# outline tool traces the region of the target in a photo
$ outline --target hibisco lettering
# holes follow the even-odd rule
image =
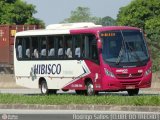
[[[56,74],[60,74],[61,72],[61,65],[59,64],[36,64],[35,66],[34,64],[33,70],[34,74],[54,74],[52,75]]]

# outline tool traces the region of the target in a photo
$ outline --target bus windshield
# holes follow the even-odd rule
[[[142,32],[137,30],[125,30],[121,31],[109,31],[100,33],[100,35],[102,39],[103,46],[102,47],[102,52],[103,58],[105,62],[111,63],[115,65],[131,63],[134,63],[134,65],[140,64],[144,61],[148,60],[149,57],[148,52],[145,41],[144,40]]]

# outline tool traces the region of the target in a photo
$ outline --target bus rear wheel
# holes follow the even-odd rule
[[[40,88],[41,92],[43,95],[52,94],[56,94],[57,92],[57,90],[52,89],[48,89],[47,83],[44,79],[40,84]]]
[[[40,89],[42,94],[45,95],[49,93],[49,90],[47,84],[45,80],[43,80],[40,84]]]
[[[129,90],[127,90],[129,96],[131,96],[138,95],[139,91],[139,89],[132,89],[134,90],[131,89]]]

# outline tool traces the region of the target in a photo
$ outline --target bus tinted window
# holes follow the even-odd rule
[[[17,59],[22,59],[22,55],[23,51],[22,52],[23,49],[22,48],[23,38],[17,38],[16,51],[17,55],[16,53],[17,57]]]
[[[21,38],[17,38],[16,40],[17,44],[16,42],[16,47],[17,59],[30,59],[30,41],[29,37],[19,37]]]
[[[32,58],[31,57],[30,48],[30,41],[29,37],[24,37],[23,40],[24,41],[23,44],[23,50],[24,48],[23,53],[23,58],[28,59]]]
[[[47,48],[47,42],[46,37],[42,37],[38,38],[41,40],[39,40],[40,44],[40,58],[46,58],[48,53]]]
[[[32,44],[31,47],[32,58],[34,59],[38,59],[40,56],[39,42],[38,37],[31,37]]]
[[[55,49],[56,51],[55,46],[55,40],[56,40],[54,36],[49,36],[48,39],[48,58],[55,58],[55,54],[56,52]]]
[[[94,61],[97,61],[98,59],[98,54],[96,40],[94,35],[88,34],[85,34],[81,35],[73,35],[75,36],[69,35],[65,35],[53,36],[55,35],[47,36],[37,36],[25,37],[17,38],[17,58],[22,59],[30,59],[30,58],[39,60],[46,59],[78,59],[76,58],[81,59],[79,58],[86,59],[90,59]]]
[[[83,35],[82,38],[82,42],[81,40],[82,44],[82,57],[89,59],[93,59],[92,60],[97,62],[98,60],[98,54],[97,43],[96,39],[94,35]]]
[[[90,54],[89,52],[91,59],[92,59],[96,61],[97,63],[98,61],[98,55],[97,42],[95,38],[95,37],[92,36],[90,39],[91,39],[90,42]]]
[[[76,58],[80,58],[82,55],[82,36],[80,35],[76,35],[72,38],[74,39],[74,44],[73,48],[75,52],[74,53],[74,57]]]
[[[64,45],[65,47],[63,37],[56,37],[56,38],[58,42],[57,41],[58,45],[58,58],[65,58],[63,57],[64,55]]]
[[[73,43],[72,36],[66,36],[64,37],[65,45],[65,58],[72,58],[73,44],[72,46]]]

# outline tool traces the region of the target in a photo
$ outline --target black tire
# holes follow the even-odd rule
[[[89,96],[97,95],[98,93],[98,92],[94,90],[94,87],[92,82],[90,80],[89,83],[88,81],[86,85],[87,91],[86,89],[86,94]]]
[[[45,80],[43,80],[42,82],[41,80],[40,86],[41,94],[46,95],[50,92],[49,91],[47,84]]]
[[[134,90],[131,89],[129,90],[127,90],[129,96],[131,96],[138,95],[139,91],[139,89],[132,89]]]

